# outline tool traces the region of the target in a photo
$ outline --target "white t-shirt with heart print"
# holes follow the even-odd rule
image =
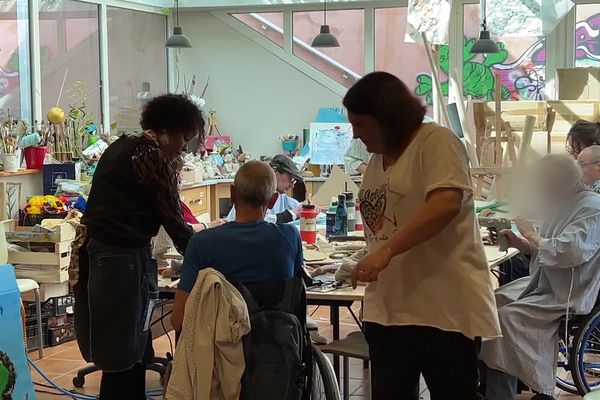
[[[393,258],[389,266],[379,274],[378,281],[368,284],[365,293],[364,320],[385,325],[414,325],[435,327],[447,331],[461,332],[468,337],[494,338],[501,336],[490,273],[475,217],[474,204],[466,152],[461,142],[451,131],[434,123],[425,123],[400,158],[384,171],[381,155],[372,155],[365,173],[359,195],[360,205],[369,253],[379,249],[421,209],[429,192],[439,188],[456,188],[464,190],[463,207],[459,214],[440,234],[403,254]]]

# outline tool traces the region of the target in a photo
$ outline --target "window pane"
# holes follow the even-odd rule
[[[30,103],[30,78],[29,73],[30,69],[29,60],[28,9],[26,0],[19,0],[12,2],[0,2],[0,121],[6,118],[2,113],[10,110],[11,116],[28,120],[31,118]]]
[[[575,56],[576,60],[575,63],[576,67],[600,67],[600,8],[598,4],[588,4],[584,5],[576,5],[576,15]]]
[[[234,17],[247,25],[259,33],[280,46],[283,47],[283,12],[274,12],[272,13],[256,13],[230,14]]]
[[[375,10],[375,69],[389,72],[399,77],[413,92],[431,103],[431,70],[424,47],[420,44],[404,42],[407,23],[407,7],[401,8],[387,8]],[[443,79],[447,80],[444,73]],[[447,71],[447,62],[445,66]]]
[[[99,42],[98,31],[98,9],[97,5],[69,0],[64,0],[60,2],[53,2],[40,8],[40,40],[42,89],[41,94],[44,115],[49,108],[56,106],[59,96],[62,83],[66,73],[66,79],[59,106],[68,112],[70,106],[80,107],[85,103],[87,113],[86,117],[99,123],[101,119],[100,104]]]
[[[167,92],[167,60],[164,45],[166,38],[166,17],[162,15],[108,7],[108,37],[110,88],[110,106],[111,122],[118,122],[119,128],[126,129],[139,127],[140,110],[145,101],[137,99],[138,93],[142,92],[142,82],[150,83],[150,92],[153,97]]]
[[[507,100],[540,100],[545,98],[544,92],[545,84],[545,62],[544,37],[506,37],[494,38],[507,50],[498,54],[478,55],[473,55],[468,51],[479,35],[480,15],[479,5],[475,4],[464,5],[464,36],[465,43],[464,52],[463,83],[465,95],[472,95],[474,99],[493,100],[495,75],[499,75],[502,83],[502,99]]]
[[[293,32],[294,38],[293,53],[300,58],[346,87],[352,86],[365,72],[364,63],[364,10],[333,10],[327,12],[327,23],[330,27],[331,33],[335,35],[340,43],[340,48],[322,48],[316,49],[311,47],[312,40],[319,33],[323,20],[324,15],[322,11],[306,12],[297,12],[293,14]]]

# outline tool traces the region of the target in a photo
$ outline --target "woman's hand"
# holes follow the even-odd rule
[[[366,256],[360,261],[357,264],[352,273],[352,284],[353,288],[356,288],[358,282],[372,282],[377,281],[379,273],[385,269],[389,264],[391,260],[391,252],[386,248],[384,248]]]
[[[536,236],[537,236],[534,226],[532,222],[524,218],[520,217],[518,217],[515,221],[518,229],[522,236],[527,239],[530,239]]]
[[[227,223],[227,221],[223,219],[217,219],[213,221],[212,221],[207,224],[208,226],[208,228],[212,228],[220,226],[226,223]]]
[[[529,255],[530,251],[530,248],[528,240],[515,234],[512,230],[506,229],[499,232],[498,235],[502,235],[506,237],[508,248],[515,248],[520,252],[525,255]]]

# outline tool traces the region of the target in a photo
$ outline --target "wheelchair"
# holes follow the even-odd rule
[[[556,384],[558,388],[572,394],[583,395],[592,391],[600,390],[600,302],[597,301],[595,306],[589,314],[584,316],[571,316],[565,329],[565,320],[561,325],[559,333],[558,360],[557,367]],[[567,335],[565,340],[565,331]]]

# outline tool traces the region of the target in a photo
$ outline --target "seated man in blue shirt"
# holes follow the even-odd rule
[[[264,220],[265,214],[277,199],[275,172],[266,163],[259,161],[248,161],[237,172],[231,191],[231,197],[237,209],[235,221],[212,229],[199,232],[189,241],[183,262],[181,279],[176,293],[171,322],[177,332],[181,331],[186,301],[196,282],[197,276],[202,269],[210,267],[222,273],[226,278],[239,280],[243,283],[267,283],[291,278],[296,270],[302,267],[303,259],[301,240],[297,228],[291,225],[269,223]]]
[[[265,220],[274,223],[288,223],[294,221],[299,217],[302,205],[295,199],[285,194],[290,190],[294,188],[295,183],[303,181],[300,172],[292,160],[283,154],[279,154],[274,156],[270,164],[275,173],[276,179],[276,188],[279,195],[277,199],[269,208],[266,212]],[[227,221],[234,221],[236,216],[236,206],[235,203],[227,217]]]

